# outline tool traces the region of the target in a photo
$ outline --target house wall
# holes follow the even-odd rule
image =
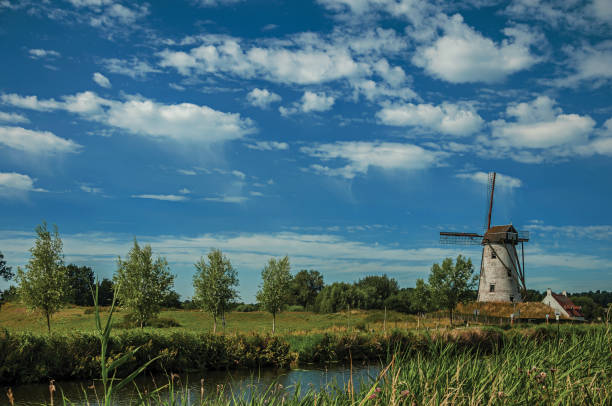
[[[518,264],[518,258],[516,250],[514,246],[510,244],[488,244],[483,247],[483,259],[479,284],[478,301],[485,302],[511,302],[511,296],[514,302],[521,302],[522,300],[516,264]],[[495,285],[494,292],[490,292],[490,285]],[[492,258],[493,249],[496,252],[497,258]],[[511,276],[508,276],[508,272],[505,263],[511,271]]]
[[[551,318],[554,318],[554,313],[559,312],[562,317],[570,317],[566,310],[562,307],[552,295],[551,289],[549,289],[548,288],[546,297],[542,300],[542,302],[552,308],[552,311],[550,315]]]

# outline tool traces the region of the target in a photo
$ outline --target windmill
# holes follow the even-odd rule
[[[496,226],[491,226],[491,221],[496,175],[495,171],[488,174],[487,205],[487,215],[482,233],[440,232],[440,240],[441,244],[479,245],[483,246],[478,293],[478,302],[522,302],[526,295],[524,256],[524,243],[529,241],[529,233],[524,231],[517,231],[512,224]],[[520,242],[521,258],[519,259],[517,247]]]

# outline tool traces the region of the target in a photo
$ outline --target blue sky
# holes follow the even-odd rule
[[[112,277],[118,255],[125,256],[134,237],[167,258],[176,277],[176,290],[185,298],[192,295],[193,263],[213,247],[223,249],[239,272],[242,299],[253,302],[263,265],[270,256],[290,255],[293,269],[320,269],[327,282],[355,280],[369,274],[388,274],[407,287],[445,257],[464,253],[479,266],[479,249],[439,245],[440,230],[481,231],[485,216],[487,171],[500,173],[492,223],[511,223],[532,233],[525,255],[528,288],[567,290],[612,289],[612,95],[612,4],[608,1],[510,1],[419,2],[403,0],[323,0],[313,1],[179,0],[171,2],[133,2],[109,0],[24,1],[0,0],[0,248],[11,266],[26,264],[35,226],[43,220],[59,226],[67,262],[91,265],[100,277]]]

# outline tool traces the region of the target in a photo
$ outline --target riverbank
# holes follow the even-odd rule
[[[121,331],[109,339],[109,358],[114,360],[135,347],[142,348],[116,372],[119,378],[151,359],[160,357],[146,369],[148,373],[182,372],[212,370],[267,368],[286,368],[312,364],[359,362],[384,362],[397,353],[407,356],[435,354],[443,346],[447,352],[477,351],[482,354],[494,354],[509,345],[517,345],[524,341],[538,343],[577,337],[591,337],[602,332],[604,326],[561,326],[558,337],[556,327],[506,330],[495,328],[477,328],[425,330],[410,331],[394,329],[387,333],[347,332],[334,333],[261,335],[257,334],[212,334],[189,332],[142,331],[137,329]],[[68,334],[40,334],[5,331],[0,333],[0,383],[10,385],[55,380],[92,379],[100,376],[100,342],[93,333],[83,332]]]
[[[206,380],[209,375],[205,372],[175,375],[155,384],[139,382],[139,391],[133,390],[130,400],[119,394],[112,404],[129,404],[143,397],[145,405],[212,405],[216,406],[245,405],[255,406],[272,405],[296,406],[301,405],[401,405],[442,404],[465,405],[485,404],[506,405],[522,404],[527,405],[574,404],[609,405],[612,401],[612,368],[610,332],[601,326],[560,326],[558,336],[556,328],[516,329],[505,331],[494,329],[468,329],[407,334],[395,332],[386,335],[388,344],[402,338],[413,347],[401,347],[401,342],[393,342],[394,346],[377,369],[361,374],[358,367],[340,369],[341,379],[314,386],[305,379],[284,380],[284,372],[262,382],[254,376],[251,383],[242,386],[235,380],[215,387],[199,382],[198,377]],[[315,347],[304,347],[304,352],[324,348],[348,347],[352,351],[363,347],[363,333],[316,341]],[[70,401],[85,405],[88,399],[95,399],[91,389],[83,389],[83,395],[75,392]],[[146,399],[146,389],[167,385],[163,391]],[[55,402],[62,401],[59,392],[55,394]],[[371,336],[370,340],[380,339],[382,336]]]

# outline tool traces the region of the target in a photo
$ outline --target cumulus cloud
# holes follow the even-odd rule
[[[130,197],[135,198],[146,199],[166,201],[177,202],[186,201],[187,197],[183,195],[165,194],[140,194],[138,195],[133,195]]]
[[[196,3],[203,7],[213,7],[229,5],[238,3],[245,0],[197,0]]]
[[[303,113],[318,112],[322,112],[330,110],[335,102],[335,98],[331,96],[327,96],[324,92],[314,93],[316,92],[306,91],[303,95],[299,102],[295,102],[291,108],[281,107],[279,109],[281,115],[286,116],[299,112]]]
[[[514,104],[509,106],[506,111],[506,115],[516,120],[509,122],[502,120],[492,122],[494,142],[499,146],[508,147],[541,149],[583,143],[587,140],[588,135],[592,132],[596,122],[588,116],[582,116],[575,114],[563,114],[561,109],[555,106],[555,101],[546,96],[540,96],[530,102]]]
[[[22,197],[29,192],[45,192],[45,189],[34,187],[34,181],[30,176],[13,172],[8,173],[4,172],[0,172],[0,198],[5,198]]]
[[[389,104],[377,113],[377,117],[383,124],[395,126],[405,126],[418,127],[440,133],[457,136],[464,136],[476,133],[480,130],[483,125],[484,121],[471,105],[462,105],[445,102],[437,106],[430,104]]]
[[[79,152],[82,146],[70,140],[59,137],[51,132],[45,131],[42,132],[30,130],[20,127],[0,126],[0,144],[16,150],[22,151],[31,154],[39,155],[48,154],[71,153]]]
[[[30,49],[29,51],[30,57],[34,59],[45,58],[56,58],[60,56],[60,53],[56,51],[52,50],[38,49]]]
[[[554,84],[563,87],[575,87],[584,84],[591,86],[597,87],[608,84],[612,81],[612,69],[609,68],[612,66],[612,41],[606,41],[595,46],[592,46],[584,44],[579,47],[566,47],[565,52],[569,59],[573,72],[552,82]]]
[[[22,115],[15,113],[8,113],[0,111],[0,122],[15,123],[28,123],[29,119],[26,117]]]
[[[40,100],[35,96],[22,96],[14,94],[4,94],[0,97],[4,103],[19,107],[45,111],[61,109],[74,113],[85,119],[102,123],[138,135],[155,138],[168,139],[181,142],[208,144],[217,143],[240,138],[255,131],[252,121],[247,118],[243,118],[237,113],[227,113],[218,111],[206,106],[202,106],[189,103],[169,104],[161,104],[149,99],[133,97],[129,97],[122,101],[101,98],[95,92],[88,91],[72,95],[64,96],[63,101],[49,100]]]
[[[134,57],[131,59],[123,59],[113,58],[103,59],[101,62],[102,66],[107,70],[112,73],[125,75],[135,79],[140,79],[145,78],[148,74],[160,72],[160,70],[153,67],[146,62]]]
[[[498,173],[496,175],[496,187],[511,189],[518,188],[522,186],[522,181],[518,178]],[[465,173],[460,173],[455,175],[457,178],[469,180],[478,183],[486,185],[488,184],[488,173],[480,171],[479,172]]]
[[[452,83],[499,82],[509,75],[528,68],[537,63],[539,59],[531,53],[530,48],[538,38],[524,27],[517,27],[507,28],[503,31],[507,38],[497,43],[479,33],[464,23],[462,17],[457,14],[450,18],[448,23],[444,27],[444,35],[435,40],[432,44],[419,47],[412,60],[415,65],[421,67],[432,76]]]
[[[80,187],[81,190],[87,193],[94,194],[99,194],[103,193],[103,190],[100,188],[90,186],[85,184],[81,184]]]
[[[93,75],[92,79],[100,86],[106,88],[110,88],[111,86],[109,79],[100,73],[96,71]]]
[[[247,148],[257,150],[263,151],[278,150],[285,150],[289,149],[289,144],[284,142],[268,141],[259,141],[252,144],[246,144]]]
[[[256,88],[247,94],[247,100],[251,105],[265,109],[269,107],[271,103],[278,102],[282,99],[278,94],[271,92],[266,89],[262,89]]]
[[[348,162],[345,166],[335,167],[330,167],[318,164],[311,165],[310,169],[318,173],[351,179],[360,174],[366,174],[371,167],[386,170],[405,170],[409,171],[420,170],[440,165],[442,160],[448,156],[447,152],[429,150],[416,145],[410,144],[387,142],[338,142],[331,144],[321,144],[313,146],[301,147],[301,152],[326,162],[338,160]]]

